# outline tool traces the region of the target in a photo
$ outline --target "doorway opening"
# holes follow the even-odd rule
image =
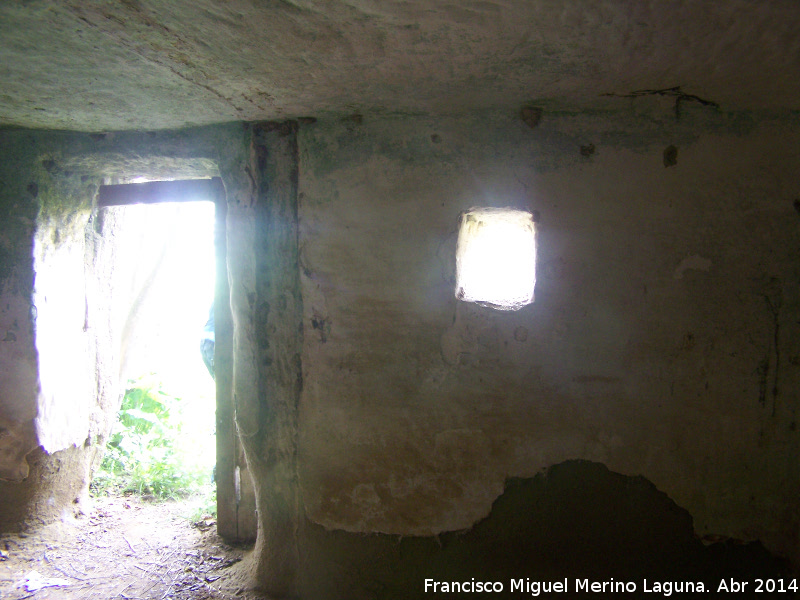
[[[45,588],[63,599],[92,597],[117,598],[261,598],[241,591],[245,575],[238,568],[244,552],[228,544],[252,541],[255,536],[255,496],[235,429],[232,398],[233,335],[227,267],[226,235],[227,201],[221,178],[146,182],[100,187],[95,208],[68,218],[41,221],[33,247],[36,278],[34,313],[40,382],[37,430],[44,452],[75,453],[81,461],[54,463],[71,478],[48,487],[45,502],[52,503],[55,492],[75,498],[60,520],[31,534],[4,535],[0,543],[0,597],[28,598]],[[193,463],[203,465],[202,456],[217,460],[216,484],[211,483],[211,465],[201,466],[199,476],[217,495],[217,519],[187,519],[197,508],[182,502],[144,502],[140,496],[104,496],[84,505],[82,497],[90,472],[97,474],[101,452],[125,424],[117,411],[125,386],[130,390],[123,417],[139,436],[136,440],[117,439],[117,449],[140,459],[143,445],[153,454],[140,474],[148,474],[154,463],[175,461],[176,447],[188,446]],[[201,351],[212,301],[214,312],[214,380],[207,371]],[[178,338],[180,348],[167,346],[165,328],[183,320],[193,323]],[[185,440],[170,439],[171,448],[157,442],[160,429],[179,429]],[[203,199],[201,224],[185,213],[184,204]],[[169,495],[149,482],[134,490],[152,496]],[[183,417],[175,427],[164,425],[161,410]],[[189,370],[188,391],[179,391],[172,382]],[[157,366],[165,361],[179,363],[178,375],[167,374]],[[202,239],[201,250],[183,240],[186,234]],[[164,216],[162,208],[179,214],[176,218]],[[195,389],[210,386],[210,394]]]
[[[106,253],[115,298],[109,319],[116,320],[119,333],[119,381],[124,394],[119,412],[113,418],[103,458],[95,472],[92,487],[95,494],[137,495],[146,498],[182,501],[184,514],[191,519],[212,518],[216,515],[216,488],[214,477],[216,458],[215,428],[216,392],[213,376],[205,366],[201,346],[205,346],[208,360],[208,341],[214,337],[213,318],[216,277],[215,229],[217,207],[213,199],[194,200],[198,196],[179,193],[196,184],[193,180],[181,182],[156,182],[102,187],[92,225],[95,230],[104,229],[112,251]],[[202,186],[211,180],[195,180]]]

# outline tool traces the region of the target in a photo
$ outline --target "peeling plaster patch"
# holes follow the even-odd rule
[[[740,576],[745,572],[775,579],[790,576],[785,563],[766,552],[760,543],[740,544],[724,536],[700,536],[694,531],[692,515],[646,478],[619,474],[596,462],[572,460],[555,465],[528,479],[510,478],[499,489],[489,511],[468,528],[415,537],[355,532],[330,531],[312,522],[304,528],[304,558],[313,568],[304,573],[301,596],[311,598],[377,597],[372,590],[389,590],[383,598],[423,597],[406,593],[420,584],[420,573],[434,581],[462,581],[480,572],[485,579],[504,580],[520,571],[542,569],[555,578],[578,572],[594,572],[598,579],[625,573],[632,579],[680,577],[702,579]],[[608,441],[613,444],[624,442],[611,435]],[[369,557],[369,569],[364,569],[365,557]]]
[[[712,265],[712,261],[697,255],[692,255],[682,260],[675,270],[673,275],[674,279],[682,279],[685,271],[691,269],[703,271],[707,272]]]

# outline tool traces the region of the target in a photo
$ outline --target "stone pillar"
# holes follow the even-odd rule
[[[259,528],[255,554],[257,582],[273,597],[289,597],[297,594],[299,500],[296,463],[297,447],[297,411],[301,385],[302,306],[298,261],[297,168],[296,123],[266,124],[253,125],[250,166],[252,193],[250,198],[229,198],[228,221],[228,243],[232,309],[234,324],[234,400],[237,428],[255,485]]]

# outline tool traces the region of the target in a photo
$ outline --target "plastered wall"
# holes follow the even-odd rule
[[[798,560],[799,555],[797,389],[800,359],[798,265],[800,246],[798,123],[795,116],[739,115],[696,109],[676,119],[669,107],[643,104],[623,106],[617,114],[545,115],[533,129],[513,114],[475,115],[455,119],[395,118],[328,120],[299,129],[299,244],[304,317],[303,388],[299,411],[298,463],[303,504],[309,520],[330,529],[423,536],[467,528],[487,515],[509,476],[528,477],[567,459],[589,459],[622,474],[643,476],[693,516],[695,532],[763,541],[771,550]],[[453,294],[455,236],[459,212],[474,206],[516,206],[539,211],[536,302],[516,312],[501,312],[457,302]]]

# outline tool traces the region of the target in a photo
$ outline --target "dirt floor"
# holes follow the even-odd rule
[[[243,559],[246,549],[227,546],[216,534],[215,522],[209,516],[193,523],[186,515],[187,506],[175,503],[156,503],[130,498],[95,498],[90,513],[73,522],[51,525],[26,534],[0,534],[0,598],[12,600],[80,599],[125,600],[141,599],[222,600],[233,598],[248,600],[266,600],[247,587]]]

